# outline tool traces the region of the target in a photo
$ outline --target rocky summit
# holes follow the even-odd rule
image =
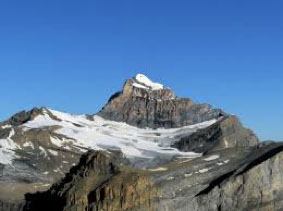
[[[177,98],[173,91],[162,84],[154,82],[141,73],[125,82],[122,90],[111,96],[107,104],[95,115],[73,115],[47,108],[35,108],[30,111],[21,111],[0,124],[0,211],[17,211],[21,210],[40,211],[94,211],[105,210],[114,211],[123,210],[190,211],[263,210],[283,210],[283,142],[260,142],[255,134],[249,129],[245,128],[237,117],[207,104],[199,104],[188,98]]]
[[[168,88],[164,87],[161,85],[158,86],[145,76],[138,75],[132,79],[128,79],[125,84],[122,91],[115,94],[111,97],[108,103],[98,114],[100,116],[107,119],[119,122],[123,122],[141,128],[145,128],[147,127],[156,129],[161,127],[168,128],[173,128],[196,124],[199,123],[225,116],[224,112],[219,109],[212,109],[210,105],[206,104],[196,104],[190,99],[175,97],[174,92]]]

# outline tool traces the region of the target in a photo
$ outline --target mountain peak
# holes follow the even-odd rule
[[[142,74],[138,74],[132,78],[126,80],[125,84],[124,85],[122,93],[123,97],[127,98],[136,97],[151,99],[160,100],[167,100],[174,99],[174,92],[160,83],[154,82],[146,76]]]
[[[134,77],[126,80],[122,91],[112,95],[108,102],[98,114],[105,119],[120,122],[124,122],[133,126],[143,128],[147,127],[152,128],[173,128],[192,125],[218,118],[225,115],[220,109],[213,109],[209,104],[200,104],[194,103],[190,98],[176,98],[174,92],[170,89],[159,83],[154,82],[146,76],[142,74],[138,74]]]

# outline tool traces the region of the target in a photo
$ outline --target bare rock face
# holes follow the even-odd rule
[[[125,84],[122,91],[115,94],[111,97],[108,103],[98,114],[100,116],[106,119],[121,122],[125,122],[131,125],[142,128],[148,127],[151,128],[158,128],[162,127],[167,128],[172,128],[195,124],[206,121],[219,118],[219,117],[227,115],[219,109],[212,109],[210,105],[206,104],[195,104],[192,100],[183,98],[176,98],[173,91],[167,88],[153,89],[137,83],[136,79],[128,79]]]
[[[125,122],[131,125],[142,128],[148,127],[151,128],[173,128],[196,124],[214,119],[220,120],[211,126],[200,130],[195,133],[180,138],[180,140],[171,145],[183,152],[191,151],[203,153],[213,150],[230,147],[243,147],[256,146],[259,142],[258,138],[248,129],[244,128],[239,120],[236,116],[232,116],[225,113],[219,109],[213,109],[209,104],[195,104],[192,100],[184,98],[176,98],[173,91],[163,86],[154,89],[145,85],[136,78],[127,80],[122,91],[113,95],[106,106],[97,114],[106,119],[121,122]]]
[[[128,161],[122,157],[122,153],[118,152],[107,153],[98,151],[91,151],[83,155],[78,165],[72,169],[61,182],[52,186],[49,191],[35,194],[27,194],[26,197],[27,202],[23,210],[42,210],[65,211],[74,210],[78,211],[93,210],[125,210],[134,209],[140,206],[150,207],[150,198],[153,193],[150,182],[147,176],[127,169]]]
[[[282,176],[283,148],[282,144],[271,144],[265,147],[251,150],[224,150],[197,160],[178,162],[174,161],[163,166],[154,169],[140,170],[132,168],[126,160],[121,158],[121,154],[100,152],[89,152],[83,156],[78,166],[74,167],[68,175],[59,183],[50,188],[47,192],[26,195],[27,202],[24,210],[65,210],[82,211],[105,210],[113,211],[124,210],[182,210],[214,211],[225,210],[281,210],[283,206],[282,192],[283,188]]]
[[[264,211],[267,210],[283,210],[283,177],[282,179],[283,171],[282,167],[283,159],[283,147],[281,143],[281,146],[276,147],[259,156],[258,158],[236,170],[232,176],[222,181],[217,184],[217,179],[215,184],[211,183],[209,187],[201,192],[196,202],[199,207],[197,210],[224,210],[222,211],[235,210]]]
[[[0,123],[0,126],[7,124],[9,124],[13,126],[18,126],[35,118],[37,115],[42,114],[42,112],[43,108],[39,109],[40,108],[35,108],[31,110],[27,112],[28,111],[21,111],[12,116],[11,118],[4,122]]]
[[[251,130],[244,128],[236,116],[226,116],[214,124],[207,128],[202,129],[191,135],[182,138],[178,141],[172,145],[177,148],[181,151],[191,151],[205,153],[212,150],[217,150],[225,148],[234,147],[253,147],[258,145],[259,141],[255,134]]]

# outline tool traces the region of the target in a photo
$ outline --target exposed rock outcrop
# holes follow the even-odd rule
[[[282,166],[283,162],[283,146],[281,145],[265,153],[236,171],[231,177],[217,184],[215,184],[213,188],[209,188],[201,192],[196,202],[199,208],[196,210],[220,210],[224,211],[233,210],[261,211],[272,210],[283,210],[283,170]]]
[[[225,210],[281,210],[283,206],[283,200],[282,196],[283,186],[282,176],[283,144],[271,144],[266,147],[246,151],[240,150],[232,151],[227,149],[217,152],[219,157],[212,159],[212,155],[201,159],[197,159],[193,161],[179,162],[174,161],[162,167],[140,171],[131,167],[130,163],[121,158],[121,154],[100,152],[89,152],[83,156],[78,166],[73,168],[69,174],[59,183],[50,188],[47,192],[26,195],[27,203],[24,210],[69,210],[78,211],[107,210],[111,211],[126,210],[182,210],[214,211]]]
[[[67,211],[72,210],[76,211],[95,210],[124,210],[135,209],[139,207],[143,207],[150,208],[150,197],[155,193],[151,188],[150,181],[146,175],[131,171],[127,169],[128,161],[122,157],[122,153],[118,152],[107,153],[98,151],[91,151],[84,155],[83,155],[78,166],[74,167],[69,174],[68,173],[61,183],[55,184],[49,191],[35,194],[27,194],[26,197],[27,203],[24,210],[40,210]]]
[[[135,86],[135,79],[128,79],[125,84],[122,91],[115,94],[111,97],[108,103],[98,114],[100,116],[106,119],[121,122],[125,122],[131,125],[143,128],[147,127],[154,128],[161,128],[159,127],[170,128],[179,127],[187,125],[191,125],[225,116],[226,114],[219,109],[213,109],[209,104],[196,104],[190,99],[174,97],[174,92],[168,88],[164,88],[156,90],[148,89],[139,86]]]
[[[30,111],[26,112],[27,111],[22,111],[12,116],[8,121],[8,123],[9,123],[14,126],[18,126],[25,123],[25,122],[29,121],[33,119],[38,115],[43,113],[42,109],[35,108]]]
[[[206,153],[209,151],[232,147],[253,147],[258,145],[259,141],[255,134],[251,130],[244,128],[236,116],[226,116],[214,124],[206,128],[202,129],[191,135],[181,138],[180,141],[174,143],[173,146],[177,148],[181,151],[193,151],[197,152]]]

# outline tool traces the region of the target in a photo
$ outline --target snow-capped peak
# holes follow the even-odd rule
[[[136,83],[134,83],[134,86],[141,88],[156,90],[159,90],[164,88],[164,86],[163,85],[159,83],[153,82],[146,76],[142,74],[138,74],[134,77],[134,81],[135,79]]]

